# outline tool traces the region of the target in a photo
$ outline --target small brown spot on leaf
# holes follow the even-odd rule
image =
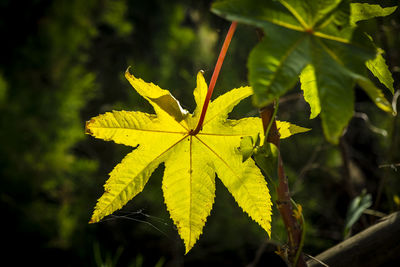
[[[93,135],[93,133],[90,128],[91,127],[89,127],[91,123],[94,123],[94,119],[90,119],[92,120],[86,121],[85,130],[85,134],[88,134]]]

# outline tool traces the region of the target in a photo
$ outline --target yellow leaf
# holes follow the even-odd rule
[[[202,129],[197,135],[190,134],[198,123],[207,92],[207,86],[201,71],[197,76],[197,86],[194,92],[194,96],[197,106],[193,114],[183,109],[178,102],[169,92],[135,77],[127,71],[126,77],[136,91],[146,99],[154,108],[156,114],[128,111],[111,111],[93,118],[86,123],[86,133],[96,137],[136,148],[115,167],[105,185],[105,192],[98,201],[90,222],[96,222],[124,206],[128,201],[142,191],[152,173],[159,164],[165,162],[165,167],[162,188],[166,205],[172,219],[177,227],[179,234],[185,243],[186,253],[192,248],[201,234],[207,218],[211,211],[215,195],[215,174],[222,181],[242,209],[270,235],[271,229],[271,201],[266,181],[252,159],[242,162],[242,156],[238,149],[242,136],[256,136],[263,131],[261,119],[253,117],[236,120],[227,119],[228,113],[243,99],[251,95],[253,90],[249,87],[243,87],[231,90],[210,103]],[[307,131],[307,129],[284,122],[277,122],[282,139],[295,133]]]
[[[276,121],[278,130],[279,128],[280,138],[282,139],[287,138],[294,134],[299,133],[301,133],[309,131],[310,129],[302,127],[292,124],[288,122],[280,121]]]
[[[318,94],[318,90],[317,79],[315,75],[315,70],[313,65],[309,64],[302,71],[300,76],[301,88],[303,92],[305,101],[309,103],[311,110],[310,119],[313,119],[320,114],[321,110],[321,106],[320,101]]]

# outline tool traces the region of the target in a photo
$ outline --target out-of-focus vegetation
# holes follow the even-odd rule
[[[152,81],[173,93],[185,108],[193,110],[192,90],[195,86],[195,75],[201,68],[209,80],[222,41],[229,24],[209,12],[210,1],[69,0],[46,0],[24,1],[0,0],[0,31],[2,35],[0,65],[0,204],[4,228],[2,240],[6,247],[2,254],[17,265],[28,264],[67,266],[179,266],[183,264],[190,266],[243,266],[253,261],[258,249],[266,237],[262,229],[243,214],[225,188],[218,182],[214,207],[199,242],[188,255],[184,256],[184,249],[165,207],[161,190],[162,165],[154,173],[144,191],[118,213],[97,224],[87,225],[96,201],[103,191],[102,185],[115,164],[121,160],[129,148],[84,136],[84,121],[95,115],[115,109],[151,111],[151,107],[133,90],[123,76],[125,69],[132,65],[132,72],[147,81]],[[376,221],[376,211],[386,214],[400,208],[398,199],[400,194],[399,166],[394,165],[400,162],[399,120],[377,109],[360,89],[356,92],[356,115],[349,125],[342,147],[332,146],[324,140],[318,119],[308,120],[309,108],[302,98],[300,88],[295,88],[282,99],[278,117],[314,129],[308,133],[282,141],[282,153],[294,198],[302,205],[307,225],[305,252],[313,255],[342,240],[348,206],[365,189],[372,197],[372,205],[364,215],[353,225],[351,233],[356,233]],[[215,91],[215,96],[246,83],[247,72],[246,65],[248,53],[259,39],[253,28],[239,25],[224,63]],[[386,52],[385,57],[395,78],[395,89],[399,88],[400,13],[396,11],[394,15],[362,24]],[[253,108],[250,99],[240,104],[232,113],[232,117],[257,116],[258,111]],[[286,234],[275,209],[272,233],[273,240],[284,243]],[[395,5],[398,1],[384,1],[387,6]],[[275,257],[272,252],[267,260]]]

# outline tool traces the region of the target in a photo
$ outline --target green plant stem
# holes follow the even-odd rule
[[[265,138],[269,142],[275,145],[278,149],[278,187],[276,188],[278,197],[277,202],[277,207],[281,215],[287,231],[288,237],[288,244],[289,248],[288,253],[288,260],[293,266],[300,267],[305,267],[306,265],[301,250],[303,239],[303,235],[302,228],[298,221],[295,217],[291,198],[289,190],[288,181],[285,173],[280,151],[280,136],[276,124],[274,114],[276,113],[275,106],[271,104],[260,110],[260,116],[261,116],[264,128],[264,132],[268,131],[268,127],[270,127],[268,134]],[[270,126],[271,120],[272,122],[271,126]]]
[[[270,119],[268,124],[266,128],[264,128],[264,135],[267,137],[269,136],[270,130],[272,126],[275,121],[274,119]],[[274,105],[273,114],[272,113],[271,118],[275,118],[276,116],[279,105],[279,101],[274,101]],[[268,140],[266,139],[264,142],[264,144],[268,143]]]
[[[189,134],[194,135],[195,135],[201,130],[209,103],[221,68],[227,51],[235,31],[237,25],[236,21],[232,22],[230,27],[226,36],[222,47],[216,64],[214,70],[213,74],[211,78],[207,94],[204,103],[200,117],[199,121],[195,129]]]

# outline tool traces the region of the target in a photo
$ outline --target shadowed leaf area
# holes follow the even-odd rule
[[[265,35],[262,40],[251,52],[248,62],[250,84],[254,89],[254,96],[253,101],[256,106],[263,107],[281,96],[294,87],[298,80],[299,74],[306,101],[311,105],[311,119],[321,113],[322,125],[327,140],[336,144],[353,115],[354,109],[354,88],[357,83],[383,111],[392,112],[392,106],[386,99],[380,89],[375,86],[366,76],[367,67],[393,93],[393,81],[387,66],[370,38],[357,27],[356,22],[376,17],[389,15],[395,11],[396,7],[383,8],[378,5],[351,3],[347,0],[311,1],[290,0],[270,1],[253,0],[251,1],[237,0],[215,2],[212,9],[215,13],[230,20],[252,25],[262,29]]]

